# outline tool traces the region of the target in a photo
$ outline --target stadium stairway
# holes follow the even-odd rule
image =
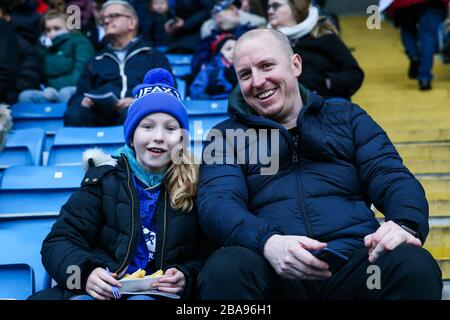
[[[440,265],[445,283],[443,299],[450,300],[450,95],[450,65],[443,64],[439,56],[435,56],[433,72],[434,73],[433,90],[424,92],[418,90],[417,81],[407,78],[409,62],[404,54],[398,30],[388,21],[382,21],[380,29],[369,30],[366,26],[366,17],[341,17],[344,42],[351,48],[366,75],[363,86],[353,97],[353,101],[363,107],[385,130],[396,146],[405,163],[421,182],[425,190],[430,207],[430,233],[424,245],[432,254]],[[377,217],[382,218],[381,214],[377,212]]]

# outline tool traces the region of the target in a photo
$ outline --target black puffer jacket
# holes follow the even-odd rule
[[[62,208],[59,217],[44,241],[41,252],[44,266],[50,275],[64,292],[63,297],[66,299],[75,294],[84,293],[86,282],[89,275],[97,267],[108,268],[113,272],[119,274],[123,273],[133,257],[142,234],[139,201],[130,173],[130,169],[126,159],[123,155],[115,165],[103,165],[92,168],[86,173],[80,189],[76,191]],[[175,267],[184,273],[186,280],[186,288],[183,294],[183,298],[192,298],[196,278],[202,264],[202,257],[207,255],[206,245],[203,243],[195,210],[188,213],[175,210],[171,207],[168,192],[162,189],[156,213],[157,227],[161,234],[157,239],[157,247],[155,257],[156,268],[166,270],[171,267]],[[68,291],[66,284],[72,274],[67,272],[70,266],[78,266],[81,271],[81,290]]]

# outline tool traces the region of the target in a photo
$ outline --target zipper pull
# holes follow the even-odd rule
[[[297,163],[298,161],[297,151],[298,145],[298,134],[294,135],[294,150],[292,156],[292,162]]]

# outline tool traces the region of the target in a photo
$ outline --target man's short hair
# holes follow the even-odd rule
[[[129,2],[121,0],[108,0],[102,5],[101,10],[103,10],[109,6],[112,5],[116,4],[120,5],[124,7],[125,11],[131,15],[137,20],[138,20],[138,16],[134,8]]]
[[[261,35],[265,33],[269,34],[275,38],[285,53],[288,58],[291,58],[294,54],[292,47],[289,40],[286,35],[279,31],[274,29],[266,28],[258,28],[260,29],[255,29],[248,31],[241,36],[236,44],[236,48],[239,44],[239,43],[245,40],[254,38]]]

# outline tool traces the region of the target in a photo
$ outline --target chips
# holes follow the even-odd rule
[[[164,274],[163,269],[162,271],[161,269],[157,271],[149,276],[150,278],[159,277],[157,276],[162,276]]]
[[[132,274],[127,274],[121,279],[140,279],[145,277],[146,273],[146,271],[141,269],[139,269]],[[161,276],[165,273],[161,269],[159,270],[147,277],[152,278],[156,277]]]
[[[130,275],[131,274],[127,274],[122,278],[125,279],[137,279],[144,278],[146,274],[146,271],[141,269],[136,270],[134,273]]]

